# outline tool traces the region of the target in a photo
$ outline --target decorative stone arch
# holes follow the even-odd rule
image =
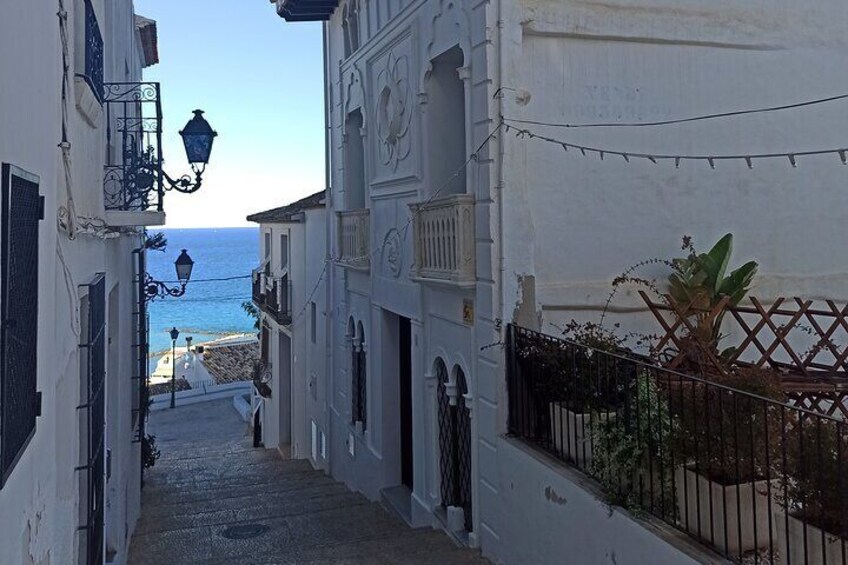
[[[471,50],[470,15],[467,10],[467,2],[460,0],[440,0],[432,3],[431,24],[428,28],[429,32],[423,44],[422,63],[419,83],[420,101],[426,102],[427,84],[432,68],[430,63],[433,59],[458,45],[463,54],[463,65],[467,67],[471,59]]]
[[[356,64],[353,64],[343,77],[344,83],[344,112],[345,116],[353,111],[360,109],[365,116],[365,98],[363,78],[362,72]]]

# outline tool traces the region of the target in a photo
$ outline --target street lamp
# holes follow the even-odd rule
[[[201,187],[202,181],[201,177],[209,160],[214,140],[217,134],[203,116],[204,112],[198,109],[194,111],[194,116],[179,133],[182,138],[188,160],[191,165],[194,176],[194,180],[188,175],[184,175],[175,180],[162,171],[162,175],[167,183],[166,190],[174,190],[188,194],[195,192]]]
[[[170,408],[175,408],[175,398],[176,388],[175,379],[176,365],[175,350],[176,342],[179,336],[179,331],[175,326],[169,331],[172,342],[172,359],[171,357],[172,364],[171,394],[170,403]]]
[[[194,264],[186,249],[182,249],[181,253],[175,262],[175,269],[180,288],[170,288],[163,282],[153,279],[151,275],[145,273],[144,293],[146,302],[154,298],[170,296],[177,297],[184,295],[187,284],[190,280]]]

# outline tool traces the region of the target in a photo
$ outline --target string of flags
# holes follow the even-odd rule
[[[656,154],[633,151],[625,151],[578,144],[540,134],[523,127],[517,127],[508,123],[517,121],[504,119],[504,125],[506,132],[513,132],[517,137],[535,139],[559,145],[567,152],[571,150],[579,152],[584,156],[591,155],[596,155],[603,161],[607,157],[612,156],[621,158],[628,163],[633,159],[643,159],[656,164],[661,161],[674,161],[675,168],[679,168],[681,161],[706,161],[714,170],[718,161],[744,161],[749,169],[753,169],[753,162],[757,160],[774,159],[787,159],[793,168],[798,166],[798,157],[821,155],[837,155],[843,165],[848,164],[848,147],[816,150],[772,153],[730,154]]]

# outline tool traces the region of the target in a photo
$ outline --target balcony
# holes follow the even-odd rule
[[[280,277],[273,277],[263,270],[254,270],[253,275],[253,286],[252,295],[253,301],[260,310],[265,313],[280,325],[290,325],[292,320],[291,284],[287,275]]]
[[[338,213],[339,229],[339,262],[350,268],[366,271],[370,269],[370,213],[368,209],[362,209]]]
[[[462,287],[469,287],[475,284],[476,276],[474,202],[473,195],[461,194],[429,202],[409,205],[413,216],[414,244],[415,263],[413,267],[412,278],[424,281],[438,281]]]
[[[159,84],[151,82],[141,83],[104,83],[102,92],[106,118],[107,156],[104,172],[104,201],[108,224],[114,227],[163,225],[165,220],[162,203],[164,192],[162,169],[163,158],[161,154],[162,120]]]
[[[843,418],[794,404],[791,397],[769,391],[767,396],[734,387],[769,389],[766,374],[774,369],[739,366],[744,378],[717,383],[705,378],[669,370],[652,360],[625,350],[602,350],[510,324],[506,342],[508,435],[593,478],[608,503],[621,505],[640,515],[662,521],[735,563],[846,563],[848,552],[848,491],[843,477],[848,465],[848,432]]]

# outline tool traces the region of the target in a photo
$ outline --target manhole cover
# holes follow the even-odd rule
[[[222,534],[225,538],[237,540],[254,538],[263,534],[269,530],[268,526],[261,524],[244,524],[246,525],[232,526],[225,529]]]

